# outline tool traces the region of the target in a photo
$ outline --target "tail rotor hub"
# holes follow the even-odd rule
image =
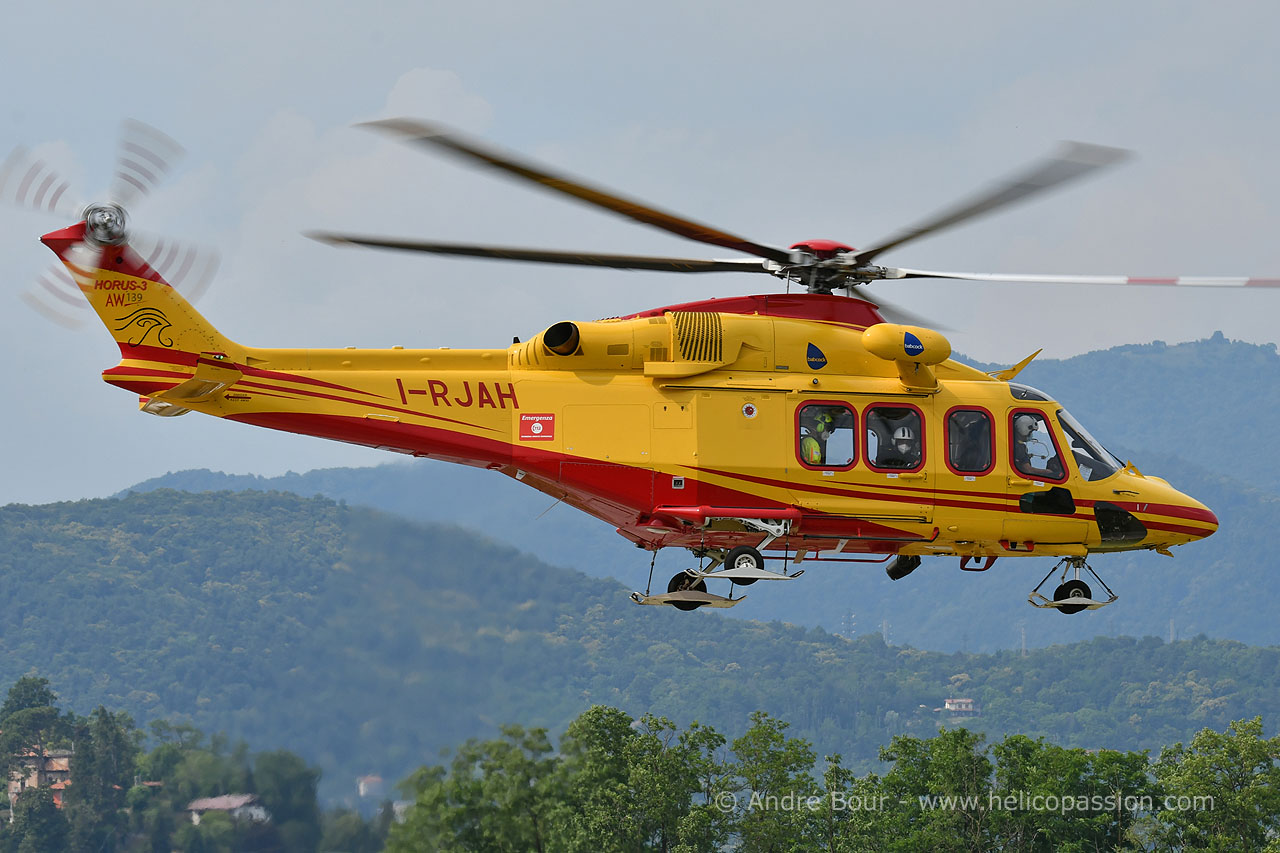
[[[91,204],[84,212],[86,227],[86,239],[92,244],[98,246],[116,246],[124,244],[128,238],[127,227],[127,218],[124,210],[120,205],[112,203]]]

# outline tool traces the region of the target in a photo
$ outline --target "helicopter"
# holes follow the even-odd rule
[[[1034,607],[1072,614],[1109,605],[1118,598],[1087,561],[1093,555],[1140,549],[1162,553],[1213,534],[1219,521],[1206,505],[1115,456],[1051,396],[1014,380],[1039,351],[1007,369],[986,373],[953,359],[946,335],[864,290],[869,282],[916,278],[1129,285],[1280,286],[1278,279],[979,274],[890,267],[875,263],[889,250],[1041,193],[1125,159],[1119,149],[1069,142],[1055,155],[867,249],[815,238],[783,248],[758,243],[586,183],[441,125],[406,118],[368,123],[372,129],[542,187],[672,234],[750,257],[720,260],[551,250],[327,233],[307,235],[326,243],[513,261],[689,273],[764,273],[785,281],[789,291],[708,299],[592,321],[567,319],[507,346],[484,349],[292,349],[247,347],[222,335],[170,281],[193,262],[147,254],[134,243],[125,208],[159,179],[153,147],[133,145],[109,201],[84,206],[78,223],[42,236],[118,346],[122,359],[102,372],[103,381],[137,395],[140,411],[165,418],[197,412],[237,422],[493,470],[609,523],[628,541],[651,553],[649,583],[633,602],[682,610],[734,607],[758,581],[795,581],[814,563],[879,563],[893,581],[907,577],[927,557],[957,557],[962,571],[986,571],[1001,557],[1054,557],[1058,560],[1027,598]],[[0,171],[0,191],[29,206],[52,211],[66,188],[41,165]],[[664,547],[686,549],[699,563],[653,589],[655,554]]]

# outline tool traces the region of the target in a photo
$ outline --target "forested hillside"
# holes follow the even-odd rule
[[[1280,359],[1273,348],[1215,338],[1171,347],[1161,344],[1121,347],[1061,361],[1038,359],[1019,378],[1052,392],[1116,453],[1209,504],[1223,524],[1211,539],[1174,550],[1174,560],[1149,553],[1099,556],[1093,564],[1122,598],[1108,609],[1066,617],[1029,608],[1025,596],[1054,562],[1046,559],[1003,559],[985,576],[958,572],[956,559],[926,559],[923,568],[899,584],[888,581],[880,566],[819,566],[795,583],[756,586],[731,614],[739,618],[786,621],[850,634],[881,630],[892,643],[942,650],[992,651],[1009,648],[1078,641],[1101,635],[1214,636],[1255,644],[1280,644],[1280,623],[1270,616],[1275,545],[1268,534],[1280,526],[1280,448],[1264,433],[1280,409]],[[199,471],[178,472],[133,488],[228,489],[279,489],[373,506],[417,519],[447,521],[473,527],[548,561],[642,588],[648,567],[647,555],[630,546],[609,527],[498,474],[417,459],[369,469],[330,469],[267,479]],[[656,573],[663,580],[689,564],[687,554],[663,552]]]
[[[852,767],[867,767],[892,735],[930,735],[948,714],[937,710],[949,696],[973,698],[983,714],[963,721],[972,729],[1048,736],[1065,746],[1151,748],[1280,708],[1280,650],[1200,638],[1169,644],[1156,639],[1103,639],[1017,654],[942,654],[885,644],[878,633],[849,639],[816,629],[633,606],[619,583],[553,567],[461,528],[417,523],[320,498],[258,492],[201,494],[157,491],[118,499],[0,508],[0,675],[0,683],[34,672],[46,678],[68,708],[84,713],[99,704],[129,712],[140,723],[161,717],[294,751],[323,770],[322,796],[347,794],[356,775],[373,772],[395,780],[470,736],[489,736],[511,719],[556,730],[594,703],[738,730],[757,709],[785,718],[821,752],[842,752]]]

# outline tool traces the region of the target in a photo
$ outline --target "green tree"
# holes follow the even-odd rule
[[[76,719],[73,730],[74,752],[71,759],[72,784],[68,790],[66,801],[68,819],[72,827],[72,851],[102,851],[114,849],[127,830],[126,797],[135,776],[138,747],[132,718],[122,712],[113,714],[100,705],[87,719]]]
[[[382,848],[382,841],[378,838],[375,828],[356,811],[344,809],[324,814],[322,822],[323,830],[319,847],[323,851],[342,851],[342,853],[378,853]]]
[[[736,759],[733,769],[741,781],[743,789],[739,800],[740,816],[736,827],[742,851],[787,851],[810,833],[810,802],[819,793],[811,774],[816,756],[808,741],[785,736],[789,724],[762,711],[751,713],[751,726],[742,736],[732,742],[731,749]]]
[[[563,816],[566,848],[573,851],[599,851],[603,853],[636,849],[641,842],[642,832],[637,823],[634,804],[630,789],[630,771],[627,748],[637,736],[631,717],[618,709],[597,704],[581,714],[570,723],[560,745],[562,760],[558,768],[569,807]]]
[[[843,757],[837,754],[826,757],[822,789],[810,811],[811,830],[815,847],[827,851],[853,851],[880,850],[886,847],[883,821],[881,814],[886,805],[880,780],[875,774],[859,777],[843,765]]]
[[[983,744],[984,736],[961,729],[941,730],[937,736],[926,740],[900,735],[893,738],[889,746],[881,750],[881,760],[894,763],[883,779],[884,792],[893,806],[884,813],[887,850],[950,850],[983,851],[989,850],[992,832],[988,797],[993,768]]]
[[[564,798],[557,761],[545,729],[529,729],[514,725],[502,727],[503,737],[488,741],[468,741],[456,753],[447,771],[442,767],[421,768],[401,787],[416,800],[404,823],[392,826],[386,850],[413,853],[422,850],[457,851],[551,851],[563,848],[558,832],[563,823]]]
[[[18,796],[13,808],[14,816],[14,837],[17,853],[64,853],[68,848],[68,826],[65,817],[55,804],[52,791],[46,787],[26,789]]]
[[[0,723],[19,711],[41,707],[56,706],[57,698],[46,678],[33,676],[25,676],[20,678],[12,685],[0,707]]]
[[[45,761],[48,751],[57,740],[64,740],[67,732],[67,722],[55,706],[29,707],[13,712],[0,723],[0,757],[3,761],[8,775],[19,773],[25,776],[27,767],[34,764],[36,785],[42,787],[46,784]]]
[[[1129,831],[1143,806],[1156,793],[1145,753],[1123,753],[1107,750],[1092,754],[1080,749],[1068,749],[1020,735],[1010,735],[989,750],[996,760],[995,785],[990,795],[992,830],[1004,848],[1013,851],[1077,851],[1127,848]]]
[[[1156,825],[1152,834],[1158,844],[1184,851],[1226,851],[1261,849],[1280,834],[1280,737],[1264,738],[1261,717],[1231,723],[1222,734],[1207,728],[1196,734],[1189,745],[1178,743],[1162,751],[1155,765],[1156,776],[1163,789]]]
[[[278,831],[283,849],[289,853],[301,853],[315,850],[320,838],[320,820],[316,799],[316,790],[320,775],[320,770],[308,766],[298,755],[285,750],[277,750],[256,755],[253,768],[253,782],[262,804],[271,816],[271,820]]]

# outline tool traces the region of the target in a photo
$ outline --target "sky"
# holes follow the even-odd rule
[[[694,299],[770,290],[776,281],[762,276],[692,276],[503,264],[327,247],[300,235],[318,229],[554,248],[709,257],[730,256],[372,134],[355,123],[400,115],[444,122],[603,186],[772,246],[821,237],[868,246],[1073,139],[1134,151],[1131,161],[1058,192],[887,253],[877,262],[914,268],[992,272],[1280,277],[1280,163],[1277,159],[1280,7],[1269,3],[789,2],[426,2],[70,3],[15,6],[0,33],[0,69],[8,83],[0,108],[0,155],[25,144],[71,181],[86,199],[101,197],[111,178],[119,121],[130,116],[158,127],[185,145],[186,156],[164,187],[129,211],[137,227],[214,247],[222,254],[218,278],[197,307],[226,334],[250,346],[502,346],[565,319],[596,319]],[[135,399],[99,380],[119,355],[100,326],[65,330],[26,308],[19,297],[54,260],[37,238],[71,222],[6,206],[0,212],[7,310],[0,311],[7,413],[0,431],[7,452],[0,501],[33,503],[105,495],[166,471],[201,468],[268,475],[387,460],[373,451],[189,416],[167,420],[137,413]],[[1159,289],[915,281],[882,283],[875,292],[943,326],[955,349],[981,361],[1011,364],[1039,347],[1052,359],[1122,344],[1225,336],[1260,343],[1275,342],[1280,291]]]

